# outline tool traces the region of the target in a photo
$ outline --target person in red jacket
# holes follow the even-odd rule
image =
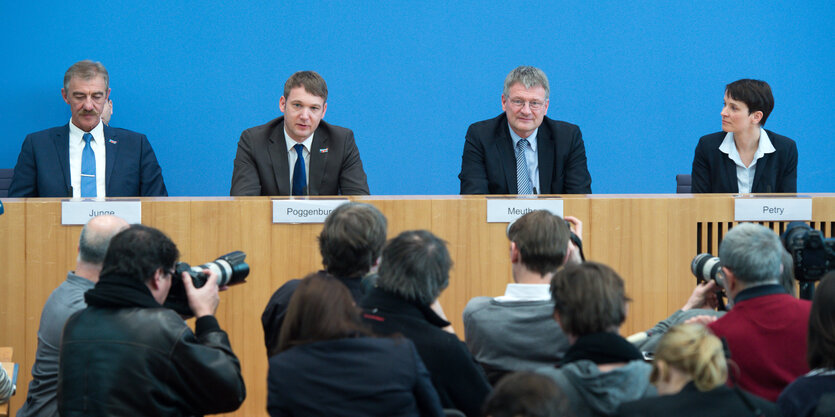
[[[738,365],[739,371],[737,382],[740,387],[754,394],[773,402],[789,383],[810,371],[805,359],[807,344],[807,334],[811,303],[805,300],[800,300],[787,293],[779,283],[781,271],[781,257],[784,250],[778,236],[771,230],[760,225],[747,223],[736,226],[730,230],[720,244],[719,255],[724,280],[723,285],[732,303],[732,308],[727,314],[709,324],[709,328],[719,337],[726,340],[731,353],[731,359]]]

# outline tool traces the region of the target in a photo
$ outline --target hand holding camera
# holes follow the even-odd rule
[[[182,272],[182,279],[189,305],[196,318],[199,318],[208,315],[214,315],[219,304],[218,285],[218,274],[207,269],[202,272],[208,275],[204,285],[199,288],[195,288],[191,276],[188,272]]]

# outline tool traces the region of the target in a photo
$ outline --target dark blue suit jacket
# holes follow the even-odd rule
[[[459,178],[461,182],[460,194],[518,194],[515,152],[509,130],[506,114],[502,113],[498,117],[472,124],[467,131]],[[537,149],[540,181],[539,194],[591,194],[591,179],[587,166],[587,159],[580,129],[575,125],[545,117],[537,133]]]
[[[9,192],[9,197],[72,197],[69,158],[69,124],[29,134],[24,141],[18,158]],[[106,197],[167,196],[167,192],[158,162],[151,146],[145,135],[123,129],[104,126],[104,132],[106,151]]]
[[[739,193],[736,170],[736,164],[724,153],[720,151],[719,147],[725,138],[726,132],[719,132],[701,137],[696,149],[692,169],[692,193]],[[770,140],[775,148],[775,152],[767,154],[757,161],[753,183],[751,189],[751,193],[797,193],[797,169],[798,153],[796,144],[793,140],[770,131],[766,130]]]

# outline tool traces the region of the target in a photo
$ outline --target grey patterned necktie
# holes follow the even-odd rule
[[[519,195],[527,195],[532,194],[532,187],[525,157],[525,149],[529,142],[523,138],[517,143],[515,152],[516,156],[517,172],[517,187]]]

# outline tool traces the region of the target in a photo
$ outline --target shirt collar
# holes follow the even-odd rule
[[[719,147],[719,150],[724,153],[739,166],[745,166],[742,162],[737,149],[735,145],[733,132],[728,132]],[[762,128],[760,128],[760,137],[758,143],[758,147],[753,159],[752,164],[765,155],[776,151],[766,131]]]
[[[103,133],[103,124],[100,119],[99,123],[90,131],[95,141],[97,141],[104,136]],[[72,119],[69,123],[70,135],[74,135],[81,139],[82,144],[83,142],[83,135],[89,132],[85,132],[72,123]]]
[[[781,294],[787,294],[785,288],[778,284],[768,284],[764,285],[760,285],[742,290],[738,293],[734,299],[734,304],[737,304],[743,301],[750,299],[768,295]]]
[[[290,137],[285,128],[284,131],[284,135],[288,153],[293,151],[294,146],[299,143]],[[315,131],[301,143],[309,153],[312,146],[312,142]]]
[[[537,143],[536,139],[538,131],[537,127],[530,136],[526,138],[532,149],[535,153],[537,150]],[[510,133],[514,148],[515,149],[518,143],[522,138],[522,137],[515,133],[515,132],[508,123],[508,128]]]
[[[524,284],[512,283],[507,285],[505,295],[494,298],[497,301],[533,301],[550,300],[550,284]]]

